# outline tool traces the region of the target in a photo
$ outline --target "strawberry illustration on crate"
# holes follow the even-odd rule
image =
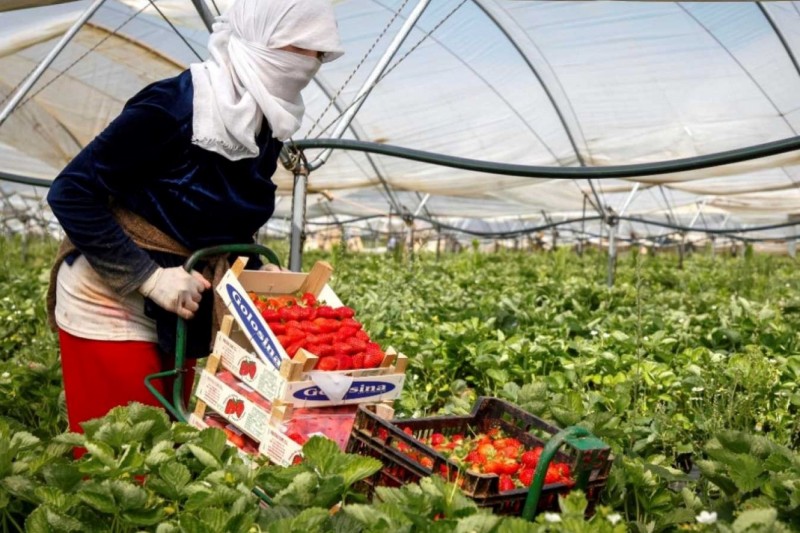
[[[239,369],[239,373],[241,377],[247,379],[251,380],[255,379],[256,374],[257,370],[257,366],[254,360],[246,359],[241,361]]]
[[[245,405],[243,400],[235,396],[227,398],[224,404],[224,413],[227,415],[231,415],[237,419],[241,419],[244,414]]]

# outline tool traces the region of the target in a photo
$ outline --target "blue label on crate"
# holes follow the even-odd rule
[[[248,295],[243,295],[232,285],[226,283],[225,287],[231,300],[234,309],[244,327],[259,355],[276,368],[280,368],[282,360],[279,350],[268,333],[266,324],[263,319],[253,305]]]
[[[367,398],[383,395],[395,389],[394,383],[374,381],[361,381],[353,384],[343,398],[343,400],[349,400]],[[293,397],[300,400],[319,401],[328,401],[329,399],[323,391],[318,386],[312,386],[298,390],[293,393]]]

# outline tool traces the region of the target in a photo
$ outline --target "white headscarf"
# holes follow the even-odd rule
[[[208,46],[210,57],[204,62],[190,65],[194,88],[193,107],[193,143],[205,149],[218,153],[231,160],[257,156],[260,151],[255,141],[265,115],[275,139],[286,140],[300,128],[305,106],[300,92],[317,72],[321,62],[331,61],[343,55],[333,10],[330,0],[236,0],[227,12],[214,23]],[[278,49],[288,45],[325,53],[321,61],[316,58]]]

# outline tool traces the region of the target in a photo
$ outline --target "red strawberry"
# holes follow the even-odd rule
[[[356,332],[355,337],[356,338],[365,342],[370,342],[370,338],[367,332],[362,329]]]
[[[289,344],[291,343],[291,342],[286,335],[277,335],[277,339],[280,344],[285,347]]]
[[[339,363],[338,359],[332,355],[328,357],[324,357],[319,360],[316,366],[316,369],[322,371],[334,371],[338,369]]]
[[[306,321],[300,323],[300,329],[308,333],[319,334],[323,332],[319,325],[312,321]]]
[[[433,467],[433,459],[429,457],[425,456],[422,456],[420,460],[420,464],[424,467],[428,469],[432,469]]]
[[[352,318],[343,318],[341,321],[341,326],[342,328],[346,327],[350,328],[351,327],[356,329],[357,330],[362,329],[362,324],[358,321]]]
[[[343,306],[335,309],[336,317],[343,319],[351,319],[355,315],[355,311],[351,308],[346,306]]]
[[[403,432],[410,436],[413,436],[413,432],[412,428],[407,426],[403,428]]]
[[[502,473],[502,465],[500,461],[489,459],[491,460],[487,460],[483,466],[483,472],[487,474],[498,474],[498,475]]]
[[[301,297],[306,306],[311,307],[313,307],[317,305],[317,299],[312,293],[306,292]]]
[[[352,367],[355,369],[360,369],[364,368],[365,360],[365,353],[358,353],[351,356]]]
[[[383,354],[366,353],[364,360],[364,368],[376,368],[380,367],[382,363],[384,358]]]
[[[504,492],[512,490],[516,488],[515,484],[511,476],[507,475],[501,475],[499,479],[498,488],[499,492]]]
[[[522,463],[526,466],[531,467],[535,467],[541,455],[543,449],[542,447],[538,447],[531,450],[529,450],[523,453],[520,459]]]
[[[558,468],[556,464],[552,463],[548,466],[546,473],[544,483],[547,484],[560,482],[562,477],[560,469]]]
[[[518,462],[512,459],[507,458],[503,458],[501,461],[501,467],[500,471],[502,474],[511,475],[515,474],[516,472],[520,470],[521,466]]]
[[[285,348],[287,355],[291,358],[293,358],[296,354],[299,349],[303,347],[302,342],[294,342],[287,347]]]
[[[367,345],[366,350],[365,348],[366,353],[380,354],[383,355],[383,351],[382,350],[378,344],[373,342],[368,342]]]
[[[330,307],[325,305],[326,306],[321,306],[317,308],[317,316],[328,319],[334,319],[338,318],[336,310]]]
[[[335,342],[332,346],[335,355],[348,355],[354,352],[354,348],[350,345],[346,343],[342,342]]]
[[[367,343],[355,337],[350,338],[345,341],[352,346],[356,352],[361,352],[366,350]]]
[[[520,481],[524,486],[529,487],[532,482],[534,476],[535,470],[532,468],[525,468],[520,472],[518,477]]]
[[[319,344],[315,346],[318,351],[312,352],[319,357],[325,357],[334,355],[333,347],[323,344]]]
[[[282,335],[286,333],[287,329],[283,323],[279,322],[268,322],[269,327],[275,335]]]
[[[439,433],[433,433],[431,436],[430,440],[430,444],[434,447],[440,446],[441,445],[445,443],[447,439],[443,434]]]
[[[276,321],[280,320],[279,313],[277,310],[265,307],[263,311],[261,311],[262,316],[267,322]]]
[[[338,361],[338,370],[349,370],[353,368],[353,364],[350,355],[340,355],[336,357]]]

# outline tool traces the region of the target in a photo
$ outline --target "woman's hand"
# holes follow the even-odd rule
[[[191,319],[198,310],[203,291],[210,288],[211,284],[198,271],[187,272],[183,267],[163,268],[159,267],[138,289],[140,293],[154,301],[159,306],[185,319]]]

